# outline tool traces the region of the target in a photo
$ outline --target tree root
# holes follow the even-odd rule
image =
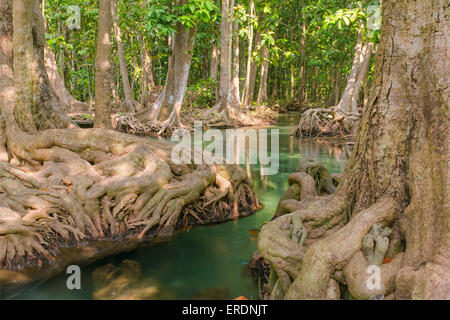
[[[311,245],[307,250],[302,263],[302,267],[299,275],[293,283],[286,295],[285,299],[322,299],[326,298],[327,289],[331,279],[336,270],[342,270],[356,252],[360,251],[363,237],[366,235],[375,223],[381,223],[388,226],[396,217],[398,213],[397,203],[390,199],[385,199],[378,202],[368,209],[361,212],[354,216],[350,222],[338,231]]]
[[[256,112],[240,112],[232,117],[228,117],[224,111],[216,112],[214,108],[201,112],[195,112],[182,114],[180,121],[181,125],[168,122],[158,122],[148,118],[149,111],[144,110],[136,114],[128,115],[117,115],[113,117],[113,127],[117,130],[135,135],[150,136],[170,136],[178,129],[193,129],[195,121],[202,121],[204,129],[213,128],[223,128],[249,126],[261,126],[273,123],[277,115],[270,108],[263,108]]]
[[[162,230],[171,232],[190,224],[210,224],[249,214],[259,206],[250,181],[242,168],[233,165],[211,166],[175,166],[170,159],[172,145],[159,141],[153,141],[102,129],[83,130],[79,129],[61,130],[55,129],[40,132],[35,136],[12,135],[10,131],[7,140],[14,145],[13,153],[24,162],[21,167],[0,161],[0,266],[6,269],[16,270],[29,266],[35,266],[38,261],[49,262],[58,254],[59,248],[79,245],[81,238],[89,242],[97,240],[119,239],[125,237],[140,239],[145,237],[147,233],[155,234]]]
[[[380,279],[379,288],[372,288],[368,286],[370,274],[368,272],[370,264],[367,261],[362,251],[358,251],[349,261],[343,270],[344,277],[350,293],[353,298],[360,300],[365,300],[374,299],[378,297],[386,297],[395,290],[395,282],[398,271],[400,268],[403,256],[403,252],[394,257],[392,261],[386,264],[380,265]]]
[[[298,138],[306,136],[307,137],[315,137],[334,136],[345,137],[353,134],[354,129],[359,121],[361,115],[356,113],[348,113],[344,112],[340,109],[334,108],[313,108],[305,111],[301,116],[300,121],[295,133]]]

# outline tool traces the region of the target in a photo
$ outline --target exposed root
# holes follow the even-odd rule
[[[293,283],[286,295],[285,299],[325,299],[331,276],[338,270],[342,270],[356,252],[360,251],[362,240],[375,223],[381,223],[386,226],[392,223],[398,213],[397,205],[394,200],[386,199],[380,201],[368,209],[361,212],[354,216],[350,222],[338,231],[330,235],[311,245],[308,249],[302,262],[302,267],[299,275]]]
[[[340,109],[334,108],[315,108],[306,110],[301,116],[300,121],[295,133],[298,138],[306,136],[307,137],[315,137],[332,136],[345,137],[353,134],[354,129],[359,121],[361,115],[357,113],[348,113],[344,112]]]
[[[343,272],[348,289],[352,297],[359,300],[372,300],[386,297],[395,290],[395,280],[403,258],[403,253],[401,253],[396,256],[388,263],[380,265],[379,273],[380,277],[379,283],[370,283],[370,277],[372,274],[368,272],[370,264],[367,261],[362,251],[358,251],[349,261],[343,270]]]
[[[40,131],[36,136],[18,137],[16,142],[10,131],[9,140],[14,143],[13,153],[24,160],[24,166],[15,166],[7,162],[0,162],[0,267],[15,270],[31,265],[36,266],[38,261],[49,262],[57,255],[61,247],[79,245],[81,238],[89,243],[95,240],[105,240],[127,237],[137,239],[143,238],[148,233],[154,234],[162,230],[171,232],[187,225],[215,223],[252,213],[258,205],[251,183],[242,168],[233,165],[211,166],[174,166],[170,159],[172,145],[158,141],[153,141],[102,129],[83,130],[79,129]]]

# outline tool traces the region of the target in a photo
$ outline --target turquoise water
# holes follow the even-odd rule
[[[288,175],[295,171],[299,157],[321,161],[333,172],[342,172],[346,162],[345,153],[341,148],[324,143],[301,142],[290,135],[298,119],[294,114],[280,115],[279,123],[274,128],[280,129],[280,143],[279,147],[280,169],[277,175],[261,177],[259,165],[252,165],[247,169],[255,185],[255,189],[259,200],[264,205],[264,209],[247,218],[214,226],[194,228],[187,232],[179,234],[172,241],[149,247],[140,248],[132,252],[111,257],[82,268],[82,290],[69,291],[66,286],[67,275],[65,274],[34,284],[15,292],[3,292],[3,298],[16,299],[92,299],[93,289],[92,272],[98,267],[111,263],[118,266],[125,258],[140,262],[143,277],[148,278],[157,289],[165,294],[159,298],[184,299],[192,299],[198,297],[231,299],[240,296],[245,296],[251,299],[258,299],[257,287],[246,264],[257,246],[255,234],[249,231],[259,227],[273,216],[280,197],[288,187]]]

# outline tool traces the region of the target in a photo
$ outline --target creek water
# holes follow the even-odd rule
[[[342,171],[346,162],[344,149],[326,143],[301,141],[290,135],[298,121],[296,114],[283,114],[276,125],[268,128],[279,129],[279,172],[274,176],[261,176],[259,165],[245,166],[253,181],[258,198],[265,208],[250,217],[213,226],[196,227],[187,232],[178,234],[172,241],[148,247],[142,247],[131,252],[107,258],[82,268],[81,275],[81,290],[68,290],[66,283],[68,275],[64,274],[32,284],[18,290],[3,292],[0,298],[9,299],[92,299],[94,289],[92,274],[96,268],[109,264],[120,265],[124,259],[136,260],[142,268],[142,277],[147,279],[154,287],[157,292],[155,299],[232,299],[242,295],[250,299],[258,299],[257,285],[253,279],[247,264],[257,246],[255,229],[259,228],[264,222],[270,220],[276,209],[279,199],[288,187],[288,176],[296,169],[299,158],[312,159],[324,163],[332,173]]]

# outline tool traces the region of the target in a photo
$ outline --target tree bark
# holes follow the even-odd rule
[[[257,70],[258,67],[255,60],[253,59],[251,60],[250,69],[250,73],[249,77],[248,90],[246,91],[246,95],[244,99],[244,107],[247,107],[253,105],[256,80]],[[261,32],[257,31],[255,39],[255,50],[259,50],[260,45],[261,41]]]
[[[366,82],[369,69],[370,61],[372,55],[373,49],[373,43],[366,42],[362,50],[360,58],[360,66],[358,72],[357,79],[354,86],[352,98],[351,103],[351,112],[358,112],[358,105],[359,95],[363,82]]]
[[[219,64],[219,58],[220,54],[218,46],[214,43],[212,47],[211,57],[210,68],[210,79],[214,80],[212,81],[217,81],[217,77]]]
[[[110,58],[111,52],[111,46],[110,35],[112,23],[112,13],[111,0],[99,0],[98,34],[96,58],[95,62],[96,74],[96,90],[95,115],[94,128],[112,128],[111,117],[111,101],[112,79],[112,70]]]
[[[55,93],[50,85],[44,62],[44,50],[45,44],[44,21],[40,7],[39,2],[33,1],[14,1],[12,7],[17,17],[13,24],[19,26],[14,31],[14,70],[17,70],[14,75],[14,80],[17,94],[15,96],[17,108],[13,109],[20,128],[29,133],[35,133],[37,130],[51,128],[65,128],[73,125],[69,118],[63,114],[61,105]],[[5,8],[9,5],[5,3]]]

